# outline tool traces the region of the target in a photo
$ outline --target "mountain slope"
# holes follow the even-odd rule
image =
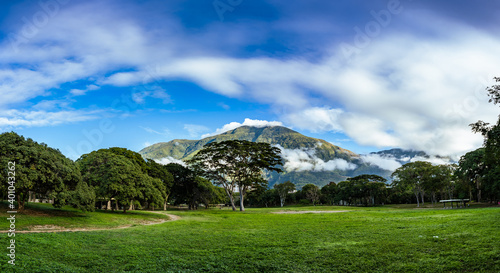
[[[212,142],[219,142],[227,140],[244,140],[256,142],[263,142],[275,145],[279,145],[286,149],[316,149],[316,156],[324,160],[329,160],[335,158],[342,158],[347,160],[357,156],[355,153],[341,148],[323,140],[305,136],[295,131],[281,126],[265,127],[260,128],[258,127],[243,126],[233,130],[217,135],[198,140],[186,140],[176,139],[168,142],[158,143],[147,147],[138,152],[146,158],[157,159],[168,157],[172,157],[176,159],[189,159],[206,144]]]
[[[255,127],[243,126],[233,130],[217,135],[198,140],[177,139],[168,142],[158,143],[145,148],[139,152],[144,157],[159,160],[163,158],[168,158],[182,160],[189,159],[207,143],[229,140],[243,140],[268,143],[277,146],[282,150],[285,161],[284,170],[281,174],[273,173],[267,174],[270,185],[290,180],[299,188],[306,184],[311,183],[321,186],[325,185],[332,181],[339,182],[351,176],[359,166],[363,165],[369,169],[374,169],[360,161],[359,155],[350,151],[334,145],[324,140],[308,137],[285,127],[278,126],[266,127]]]

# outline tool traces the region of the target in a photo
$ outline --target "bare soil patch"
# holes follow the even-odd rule
[[[129,228],[135,226],[139,226],[160,224],[171,221],[175,221],[180,219],[180,217],[176,215],[167,214],[159,212],[153,212],[169,216],[169,220],[160,219],[153,221],[148,221],[144,220],[137,223],[121,226],[110,228],[65,228],[60,226],[52,225],[34,225],[28,228],[30,230],[17,230],[16,233],[36,233],[59,232],[66,232],[89,231],[96,231],[109,230]],[[2,230],[0,233],[7,233],[7,230]]]

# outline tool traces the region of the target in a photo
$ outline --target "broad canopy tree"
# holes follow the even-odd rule
[[[414,194],[416,198],[417,202],[417,207],[421,207],[420,206],[419,196],[421,199],[421,203],[424,204],[424,200],[425,190],[424,186],[430,178],[430,171],[432,167],[432,163],[421,161],[417,161],[408,163],[397,169],[391,176],[393,179],[392,186],[407,190],[411,190]]]
[[[145,171],[147,171],[147,164],[132,159],[130,155],[134,156],[134,152],[128,153],[122,153],[127,149],[119,148],[113,148],[109,149],[101,149],[81,156],[77,161],[81,170],[83,181],[95,189],[96,196],[107,201],[116,200],[115,206],[122,205],[124,213],[133,206],[130,205],[137,201],[147,204],[153,208],[163,206],[165,201],[164,197],[167,190],[164,184],[160,179],[149,176]]]
[[[292,192],[296,189],[295,184],[291,183],[290,181],[286,181],[286,182],[278,184],[275,184],[274,187],[276,190],[280,198],[280,204],[282,208],[284,204],[286,199],[286,197],[287,195]]]
[[[277,166],[282,165],[282,161],[279,149],[267,143],[253,142],[241,140],[230,140],[221,142],[212,142],[207,144],[188,162],[196,172],[205,177],[214,183],[223,187],[230,201],[233,210],[236,210],[233,193],[237,188],[240,193],[240,210],[244,212],[244,198],[247,192],[258,184],[267,184],[267,182],[263,177],[263,170],[281,172],[281,169]]]
[[[92,194],[89,190],[88,186],[82,184],[80,172],[74,162],[66,157],[58,150],[49,147],[45,144],[40,144],[29,138],[27,139],[13,132],[0,134],[0,163],[4,168],[0,175],[1,181],[7,181],[7,162],[15,162],[16,167],[15,172],[15,185],[19,211],[23,209],[30,193],[54,200],[53,206],[60,207],[67,204],[75,206],[83,210],[93,210],[92,206],[88,206],[89,198],[92,199]],[[5,187],[5,183],[1,185]]]

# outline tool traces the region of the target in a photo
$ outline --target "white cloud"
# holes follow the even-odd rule
[[[274,121],[258,120],[254,120],[247,118],[246,118],[243,123],[236,122],[232,122],[223,126],[223,127],[218,129],[214,132],[209,134],[206,134],[202,135],[202,139],[203,138],[220,134],[237,128],[243,126],[261,127],[274,126],[283,126],[282,122]]]
[[[349,162],[343,159],[335,159],[327,161],[326,162],[315,155],[316,151],[315,148],[304,149],[286,149],[279,145],[275,145],[281,150],[281,155],[285,162],[283,166],[287,171],[294,171],[298,172],[305,171],[312,171],[316,172],[321,171],[348,170],[352,170],[358,167],[354,164]]]
[[[37,97],[50,95],[49,90],[60,88],[63,84],[87,79],[99,85],[127,86],[148,84],[160,80],[189,80],[210,91],[227,96],[271,105],[287,124],[312,131],[329,131],[342,132],[361,145],[423,150],[430,154],[458,155],[480,146],[483,137],[471,133],[467,125],[480,119],[490,122],[497,120],[498,108],[488,103],[484,90],[493,76],[500,75],[499,62],[500,38],[447,18],[406,11],[398,16],[400,24],[397,29],[393,24],[384,29],[383,34],[372,39],[369,45],[347,61],[339,46],[324,46],[321,57],[312,61],[302,57],[272,59],[268,57],[234,58],[218,47],[205,49],[205,44],[190,36],[174,18],[163,18],[161,28],[148,29],[116,5],[93,2],[69,5],[62,9],[40,33],[19,47],[19,52],[13,52],[11,44],[4,42],[0,45],[0,110],[23,103]],[[165,90],[141,90],[133,95],[136,103],[144,103],[149,97],[159,99],[166,103],[172,102]],[[218,33],[237,33],[232,28],[203,29],[196,33],[212,38]],[[2,124],[43,124],[42,120],[32,121],[4,116]],[[254,37],[263,42],[267,37],[253,32],[251,38],[240,37],[232,45],[247,46]],[[221,133],[245,124],[229,123],[210,135]],[[65,91],[75,96],[86,94],[85,89],[70,89]],[[64,121],[64,117],[53,118],[46,125]],[[85,114],[72,112],[74,121]],[[406,28],[419,30],[419,32],[398,32]],[[284,27],[282,21],[269,27]],[[304,29],[295,24],[293,29]]]
[[[175,163],[181,165],[185,167],[187,167],[186,163],[184,161],[177,159],[174,158],[169,156],[170,157],[167,157],[159,159],[155,159],[154,161],[162,165],[167,165],[171,163]]]
[[[198,137],[204,132],[206,132],[210,130],[208,127],[202,125],[190,124],[185,124],[184,127],[185,130],[187,130],[191,138],[192,137]]]
[[[321,131],[342,131],[342,128],[339,122],[344,111],[341,109],[331,109],[328,107],[311,107],[295,112],[286,115],[285,119],[288,123],[292,124],[297,127],[302,129],[306,129],[314,132]]]
[[[74,96],[80,96],[84,95],[89,91],[91,91],[98,90],[100,87],[96,85],[92,84],[90,85],[89,85],[84,89],[71,89],[69,92]]]
[[[444,158],[433,156],[428,157],[430,158],[421,157],[417,157],[411,158],[410,162],[420,161],[424,161],[429,162],[435,165],[442,165],[449,164],[453,163],[448,158]]]
[[[6,110],[0,113],[0,126],[5,127],[31,127],[50,126],[67,123],[71,123],[85,121],[100,118],[102,111],[91,111],[87,112],[78,110],[70,111],[48,112],[43,110],[35,111]]]
[[[172,101],[170,95],[165,92],[167,91],[158,86],[154,86],[149,90],[142,90],[132,93],[132,100],[138,104],[144,104],[147,98],[149,97],[158,99],[162,100],[164,104],[172,103]]]
[[[394,172],[398,168],[405,164],[410,162],[421,161],[429,162],[435,165],[451,164],[453,159],[443,158],[434,156],[426,157],[418,156],[412,157],[408,157],[397,159],[393,156],[387,155],[371,154],[366,155],[361,155],[362,161],[369,164],[377,166],[382,169],[388,170]]]
[[[361,160],[362,158],[363,162],[368,163],[372,165],[375,165],[382,169],[388,170],[393,172],[398,168],[402,166],[402,164],[392,156],[383,156],[376,154],[369,154],[367,155],[361,155]]]
[[[153,129],[149,127],[144,127],[140,126],[142,129],[149,133],[155,134],[163,136],[168,137],[172,134],[171,133],[168,129],[163,129],[162,131],[158,131]]]

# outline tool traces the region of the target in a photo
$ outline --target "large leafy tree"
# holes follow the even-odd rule
[[[430,178],[431,177],[430,172],[432,168],[432,164],[428,162],[421,161],[417,161],[408,163],[397,169],[393,172],[391,176],[393,179],[392,186],[400,188],[404,190],[411,190],[414,194],[416,198],[418,208],[420,205],[419,196],[421,199],[421,203],[424,204],[425,185]]]
[[[230,140],[221,142],[213,142],[209,143],[201,150],[188,162],[196,172],[224,188],[230,200],[233,210],[236,210],[233,194],[237,187],[240,193],[240,210],[244,212],[244,197],[247,192],[259,184],[267,184],[267,182],[263,177],[263,170],[280,172],[282,170],[277,167],[283,163],[280,154],[281,151],[267,143],[263,143],[240,140]]]
[[[169,172],[167,167],[156,162],[154,160],[148,159],[146,163],[147,163],[147,174],[151,177],[159,179],[161,183],[156,186],[159,190],[164,200],[163,207],[165,211],[167,207],[167,202],[168,198],[171,193],[174,180],[173,175]]]
[[[432,166],[430,170],[430,177],[424,185],[424,188],[431,193],[431,199],[433,203],[437,203],[437,194],[441,192],[441,198],[447,194],[450,199],[453,197],[453,192],[455,180],[454,175],[456,171],[457,165],[455,164],[442,164]]]
[[[482,178],[482,182],[486,191],[486,193],[491,201],[500,199],[500,115],[496,124],[491,126],[481,120],[470,125],[474,132],[483,134],[484,140],[484,157],[482,161],[484,165],[485,172]],[[500,85],[498,84],[487,88],[488,94],[490,98],[489,102],[496,104],[500,104]],[[495,82],[500,82],[500,77],[495,77]]]
[[[321,196],[321,192],[317,185],[311,184],[307,184],[303,186],[301,190],[302,192],[306,197],[309,200],[315,205],[319,201]]]
[[[381,204],[385,193],[386,187],[386,179],[380,176],[376,175],[363,174],[355,177],[349,178],[347,180],[353,183],[355,188],[358,188],[355,191],[358,197],[364,201],[367,206],[370,201],[371,205],[375,205],[377,200]]]
[[[175,163],[171,163],[165,166],[172,175],[173,177],[173,184],[171,194],[171,200],[176,204],[180,204],[184,203],[188,204],[189,210],[197,209],[199,202],[200,193],[200,189],[198,189],[198,181],[194,172],[188,168],[179,164]]]
[[[326,200],[324,201],[332,206],[335,202],[335,198],[338,192],[338,187],[336,183],[334,182],[330,182],[330,183],[326,185],[321,188],[322,197]]]
[[[0,135],[0,162],[1,166],[5,166],[0,174],[1,181],[7,181],[7,166],[8,162],[15,162],[15,186],[19,209],[23,209],[30,193],[54,200],[53,206],[60,207],[66,204],[71,204],[79,207],[84,210],[91,209],[84,204],[93,196],[88,191],[88,186],[81,184],[80,172],[74,162],[67,158],[58,150],[49,147],[45,144],[40,144],[29,138],[27,139],[13,132],[8,133],[4,133]],[[78,185],[78,191],[75,191]],[[78,200],[82,202],[75,202]]]
[[[137,195],[134,200],[130,200],[130,209],[133,209],[133,204],[135,200],[147,207],[154,210],[154,208],[163,206],[166,210],[166,202],[170,191],[172,179],[171,174],[161,165],[151,160],[147,161],[138,153],[125,148],[113,147],[106,150],[112,153],[126,157],[138,167],[142,170],[142,175],[148,175],[136,183]]]
[[[286,182],[278,184],[275,184],[274,187],[278,193],[278,194],[280,198],[280,204],[282,208],[284,204],[287,196],[287,195],[292,192],[296,189],[295,184],[291,183],[290,181],[286,181]]]
[[[145,198],[145,194],[141,189],[141,185],[145,184],[153,188],[152,183],[152,178],[146,175],[142,172],[141,168],[128,158],[124,156],[113,153],[106,149],[102,149],[81,156],[77,161],[81,169],[83,180],[91,186],[95,188],[96,196],[107,201],[114,199],[122,206],[124,213],[129,208],[132,200]],[[152,193],[152,197],[161,198],[161,195],[154,196]]]

